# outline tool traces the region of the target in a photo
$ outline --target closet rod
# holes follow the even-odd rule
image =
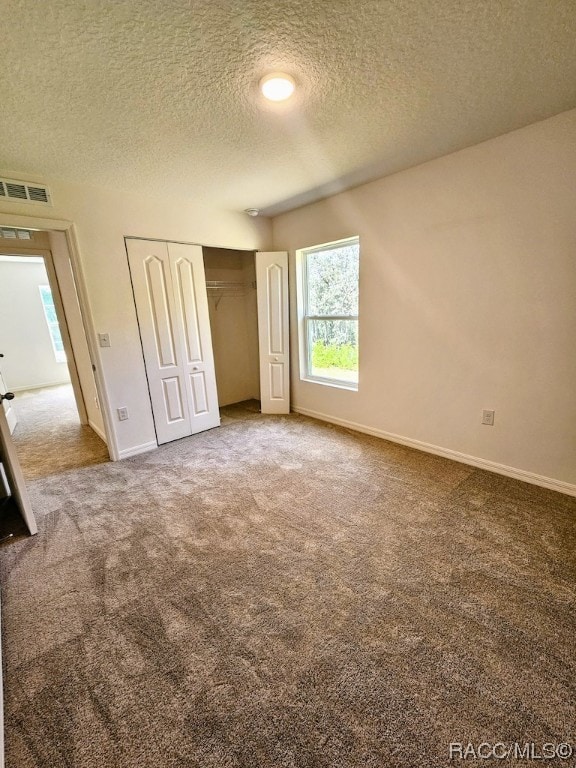
[[[247,282],[231,281],[206,281],[207,288],[220,289],[229,289],[231,288],[236,289],[255,288],[256,286],[254,281]]]
[[[222,288],[227,287],[245,287],[245,283],[237,281],[206,281],[207,287],[217,288],[222,287]]]

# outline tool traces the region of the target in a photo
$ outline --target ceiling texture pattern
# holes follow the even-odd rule
[[[1,118],[0,166],[2,171],[104,185],[151,194],[184,196],[228,209],[260,208],[269,216],[327,194],[437,157],[576,107],[576,2],[569,0],[176,0],[0,0],[0,42],[4,56],[0,74]],[[297,95],[286,104],[267,104],[257,89],[261,76],[279,70],[291,74],[297,82]]]

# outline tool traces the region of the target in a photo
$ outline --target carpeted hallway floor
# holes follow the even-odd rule
[[[101,464],[31,481],[29,486],[41,533],[35,538],[21,538],[0,548],[6,709],[7,768],[426,768],[458,764],[448,758],[450,742],[575,742],[576,499],[298,416],[260,416],[250,405],[225,408],[222,427],[122,462]],[[509,761],[482,760],[482,765],[500,765]],[[546,765],[571,765],[565,761],[546,760]]]
[[[26,479],[40,478],[68,470],[104,462],[109,460],[107,446],[90,427],[81,425],[75,403],[71,383],[41,389],[18,392],[12,405],[19,418],[13,436],[22,470]]]

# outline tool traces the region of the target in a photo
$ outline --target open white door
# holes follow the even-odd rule
[[[256,265],[259,339],[261,404],[261,413],[281,414],[290,412],[289,330],[288,273],[288,252],[256,252]]]
[[[134,239],[127,239],[127,248],[153,414],[158,443],[163,444],[216,426],[220,423],[211,339],[202,250],[200,246]]]
[[[11,434],[13,433],[17,423],[17,416],[15,410],[11,405],[11,401],[3,398],[2,403],[10,433]],[[0,397],[6,394],[7,390],[1,371],[0,372]],[[0,357],[2,357],[1,353]]]
[[[31,534],[36,534],[38,529],[32,509],[24,479],[3,408],[0,408],[0,458],[8,483],[9,489],[17,504],[20,512]]]

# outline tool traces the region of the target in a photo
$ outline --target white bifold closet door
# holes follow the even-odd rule
[[[202,250],[200,246],[169,242],[127,239],[127,248],[151,401],[158,443],[161,444],[218,426],[220,422]]]
[[[288,252],[256,252],[256,263],[260,369],[260,381],[261,413],[280,414],[290,413],[290,380],[289,359]]]

